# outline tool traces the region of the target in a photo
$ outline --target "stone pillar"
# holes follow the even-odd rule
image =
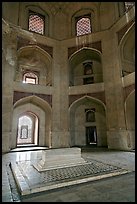
[[[69,147],[69,142],[68,123],[68,69],[67,58],[68,60],[67,53],[67,48],[63,47],[63,43],[58,41],[55,46],[53,50],[54,50],[53,57],[53,89],[52,108],[52,129],[51,144],[51,148]]]
[[[116,35],[115,31],[106,31],[102,40],[102,64],[103,68],[104,82],[106,101],[106,106],[107,128],[107,136],[108,148],[113,149],[118,149],[125,150],[130,148],[129,137],[128,132],[126,126],[125,113],[124,106],[124,102],[121,73],[120,60],[119,55],[118,44],[117,35]]]
[[[14,75],[16,63],[16,37],[15,33],[14,33],[6,22],[3,22],[2,33],[3,44],[2,45],[2,152],[7,152],[10,150],[11,138],[12,124],[13,96],[13,85]],[[16,146],[16,142],[15,140],[15,144]]]

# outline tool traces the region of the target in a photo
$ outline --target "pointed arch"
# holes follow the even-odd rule
[[[92,55],[93,59],[95,59],[101,61],[101,52],[98,50],[94,48],[85,47],[85,46],[81,48],[73,53],[69,58],[69,62],[73,62],[71,61],[74,60],[80,53],[81,55],[85,53],[85,54],[84,58],[88,58],[89,57],[91,52],[92,52],[93,57]]]
[[[103,73],[101,59],[101,52],[93,48],[85,47],[82,48],[72,54],[69,58],[69,82],[70,86],[77,85],[82,85],[87,84],[98,83],[103,82]],[[90,64],[90,66],[93,71],[88,75],[87,76],[84,72],[84,68],[86,64]]]
[[[43,146],[48,146],[49,148],[51,141],[51,119],[51,111],[52,113],[51,107],[47,102],[40,98],[36,96],[29,96],[21,99],[16,102],[13,107],[13,111],[12,130],[12,134],[11,145],[11,149],[15,148],[17,144],[17,136],[18,126],[18,122],[20,115],[25,114],[26,116],[29,112],[33,114],[38,118],[39,122],[39,127],[36,128],[40,131],[38,131],[38,137],[37,135],[38,141],[38,145]]]
[[[36,45],[30,45],[22,47],[17,51],[17,53],[18,58],[23,54],[21,53],[25,53],[30,50],[31,51],[36,51],[40,53],[40,54],[44,56],[43,58],[48,59],[50,62],[52,60],[51,56],[43,49]]]
[[[106,105],[100,100],[91,96],[90,96],[84,95],[86,96],[83,96],[80,98],[76,100],[70,105],[69,110],[75,105],[79,102],[83,101],[87,99],[88,101],[88,99],[91,100],[92,100],[100,104],[104,107],[104,110],[106,110]]]
[[[25,72],[31,72],[36,73],[36,74],[39,78],[38,80],[40,85],[52,85],[52,57],[44,50],[38,46],[36,45],[30,45],[22,47],[17,51],[18,64],[17,71],[17,72],[15,77],[17,81],[21,81],[23,80],[23,76]]]
[[[129,60],[125,58],[127,57],[125,56],[127,49],[126,47],[128,46],[128,50],[131,49],[129,50],[133,52],[134,50],[132,49],[135,49],[135,23],[133,23],[128,29],[123,36],[119,44],[120,53],[122,61],[123,60]]]
[[[135,70],[135,24],[133,23],[126,32],[123,36],[120,42],[119,47],[119,56],[121,65],[119,66],[121,66],[121,70],[122,74],[123,77],[134,72]]]
[[[19,101],[16,101],[13,107],[14,109],[19,106],[23,105],[27,103],[32,103],[38,106],[39,106],[45,111],[49,113],[51,112],[51,108],[50,104],[46,101],[35,95],[31,95],[33,96],[28,96],[18,100]]]
[[[99,141],[97,142],[97,146],[107,146],[107,142],[106,125],[106,111],[105,104],[103,104],[103,102],[95,98],[88,96],[83,96],[72,103],[69,108],[69,115],[70,133],[71,137],[70,140],[70,144],[73,146],[82,146],[86,145],[86,140],[87,134],[86,130],[88,130],[88,133],[93,131],[89,131],[90,130],[93,128],[96,135],[98,139],[95,141]],[[86,111],[88,110],[94,110],[95,116],[95,121],[86,121]]]

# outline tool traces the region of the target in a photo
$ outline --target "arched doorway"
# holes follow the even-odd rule
[[[97,135],[96,124],[95,109],[96,108],[91,108],[93,109],[85,109],[86,123],[88,123],[88,125],[85,124],[86,132],[85,130],[86,134],[86,145],[96,145],[97,143]]]
[[[38,118],[34,113],[30,112],[26,112],[22,114],[21,114],[18,120],[17,135],[17,146],[32,145],[38,145]]]
[[[70,116],[70,136],[71,134],[70,141],[70,145],[73,146],[85,146],[89,145],[94,146],[92,145],[99,147],[107,147],[107,142],[106,123],[106,117],[105,108],[104,104],[100,101],[92,97],[91,97],[86,96],[79,99],[72,103],[69,110]]]
[[[13,149],[17,147],[17,145],[21,145],[18,143],[17,142],[17,136],[21,136],[21,133],[24,137],[26,133],[27,135],[28,128],[30,128],[25,126],[28,125],[28,120],[30,123],[30,127],[32,127],[33,131],[32,130],[33,141],[32,139],[30,145],[47,146],[47,147],[51,146],[51,108],[49,104],[45,101],[39,97],[35,96],[27,96],[29,97],[25,97],[17,101],[14,105],[13,113],[12,128],[12,138],[10,142],[10,148]],[[20,124],[19,123],[19,119],[23,120],[24,119],[24,115],[25,117],[27,122],[24,123],[20,122]],[[19,128],[19,124],[20,126],[22,126],[22,130],[21,127]],[[28,144],[27,140],[26,141]]]

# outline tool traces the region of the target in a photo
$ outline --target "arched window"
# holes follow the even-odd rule
[[[86,122],[95,122],[95,111],[93,110],[85,110],[86,112]]]
[[[45,17],[43,15],[36,13],[32,11],[29,11],[29,31],[32,31],[40,34],[44,34],[45,21]]]
[[[94,63],[90,62],[87,62],[89,63],[83,63],[84,71],[84,75],[89,75],[93,74],[92,64]]]
[[[80,17],[76,19],[76,35],[79,36],[86,34],[91,33],[91,17],[89,16],[82,16],[84,17]]]
[[[83,80],[83,84],[90,84],[94,83],[93,69],[92,65],[93,67],[93,63],[91,62],[85,62],[87,63],[83,63],[84,76]]]
[[[36,84],[38,84],[38,76],[32,72],[27,72],[23,74],[23,83]]]

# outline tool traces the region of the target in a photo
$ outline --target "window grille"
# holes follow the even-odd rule
[[[38,84],[38,76],[31,72],[28,72],[24,74],[23,77],[23,83],[36,84]]]
[[[41,15],[33,14],[31,13],[29,16],[29,30],[40,34],[44,34],[44,17],[39,16]]]
[[[83,35],[86,34],[91,33],[91,25],[90,18],[86,17],[85,17],[81,18],[81,19],[77,21],[76,27],[77,31],[77,36]]]

